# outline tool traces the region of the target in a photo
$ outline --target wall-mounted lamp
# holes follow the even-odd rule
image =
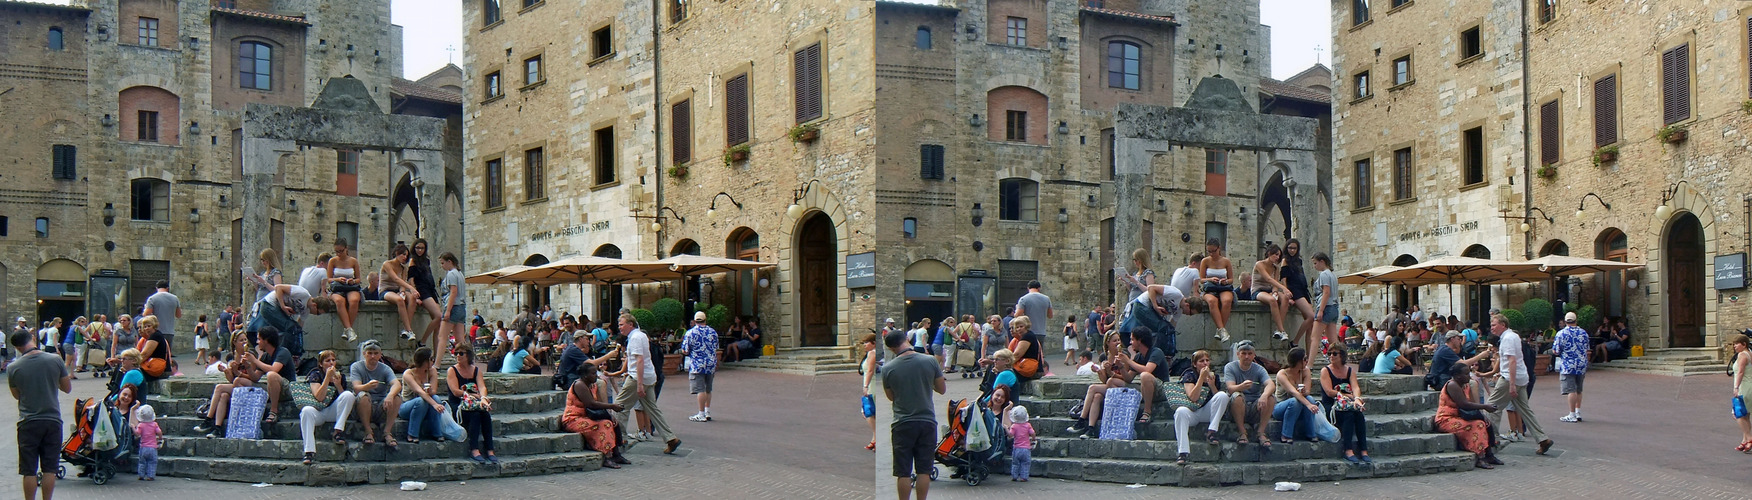
[[[718,220],[718,214],[716,211],[716,200],[721,197],[725,197],[729,198],[731,203],[739,210],[744,207],[730,195],[722,191],[714,196],[707,212],[707,216],[709,220]]]
[[[819,180],[811,179],[793,190],[793,203],[787,207],[786,214],[792,219],[798,219],[804,214],[804,208],[800,205],[800,201],[805,197],[812,185],[820,182]]]
[[[1069,219],[1067,209],[1063,208],[1060,208],[1057,217],[1058,222],[1063,223],[1068,223]]]
[[[1086,197],[1086,205],[1092,208],[1097,207],[1099,203],[1096,195],[1091,194]]]
[[[354,57],[355,53],[355,48],[353,44],[348,44],[346,50],[346,56],[350,59]]]
[[[983,125],[983,121],[980,115],[976,113],[972,115],[969,119],[969,125],[976,127]]]
[[[379,213],[377,207],[371,207],[368,214],[368,218],[373,221],[377,221],[379,217]]]
[[[1166,208],[1166,201],[1162,199],[1157,199],[1157,204],[1155,210],[1158,212],[1165,212]]]
[[[191,50],[199,50],[200,44],[200,39],[197,37],[191,37],[188,41],[188,48]]]
[[[328,43],[327,45],[326,39],[321,39],[316,49],[318,53],[319,52],[327,52],[328,48]]]
[[[321,216],[325,214],[324,202],[321,200],[317,200],[315,206],[315,211],[316,215]]]
[[[298,205],[295,199],[288,199],[286,211],[292,213],[298,212]]]
[[[1222,44],[1216,44],[1213,52],[1215,59],[1222,59],[1224,56],[1224,49]]]
[[[1245,224],[1248,219],[1248,215],[1247,206],[1242,205],[1238,207],[1238,217],[1241,223]]]
[[[109,114],[104,114],[100,121],[101,125],[105,127],[109,127],[114,126],[116,122],[114,117]]]
[[[1592,197],[1608,210],[1611,210],[1611,205],[1605,201],[1595,193],[1589,192],[1582,197],[1575,214],[1578,219],[1584,217],[1586,201],[1589,197]]]
[[[681,216],[671,207],[666,206],[658,208],[656,215],[649,216],[639,215],[636,209],[632,217],[636,219],[650,219],[652,222],[649,227],[654,234],[660,232],[664,229],[662,222],[667,218],[661,215],[664,210],[668,210],[671,215],[681,223],[685,223],[685,219]]]
[[[974,203],[971,212],[972,217],[971,221],[973,226],[977,227],[981,226],[983,222],[984,212],[981,203]]]
[[[1057,40],[1057,45],[1060,50],[1068,49],[1068,41],[1067,37],[1060,36]]]
[[[1680,181],[1671,185],[1668,189],[1663,192],[1661,203],[1654,211],[1655,216],[1659,221],[1664,221],[1672,215],[1672,209],[1668,204],[1676,197],[1680,184],[1688,184],[1687,180],[1681,179]]]
[[[1194,216],[1194,212],[1191,201],[1189,200],[1184,202],[1183,209],[1183,215],[1190,218],[1190,217]]]
[[[191,224],[198,224],[200,220],[200,216],[198,208],[191,208],[189,214],[188,218]]]
[[[102,209],[103,222],[106,227],[113,226],[115,215],[115,210],[112,203],[106,203]]]
[[[229,207],[229,202],[227,195],[220,195],[218,201],[218,205],[221,207]]]
[[[191,121],[189,127],[189,131],[191,135],[200,135],[200,127],[199,122]]]
[[[380,63],[382,60],[381,50],[373,50],[374,59],[374,63]]]
[[[1519,224],[1519,230],[1524,233],[1529,233],[1532,228],[1531,224],[1534,220],[1530,215],[1522,218],[1523,222]],[[1538,212],[1539,216],[1547,221],[1548,224],[1554,224],[1554,219],[1548,215],[1541,209],[1537,207],[1533,207],[1528,210],[1529,214],[1533,212]]]
[[[1069,127],[1067,122],[1061,120],[1058,125],[1057,130],[1059,134],[1064,135],[1068,135],[1070,131]]]

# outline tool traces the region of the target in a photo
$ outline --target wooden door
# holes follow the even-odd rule
[[[1704,309],[1704,290],[1705,268],[1702,229],[1695,215],[1685,214],[1670,229],[1665,248],[1669,258],[1667,282],[1667,294],[1669,325],[1669,347],[1703,347]]]
[[[837,308],[836,240],[831,219],[824,214],[818,213],[803,223],[798,240],[797,255],[799,277],[797,291],[799,295],[802,346],[832,346],[836,344]]]

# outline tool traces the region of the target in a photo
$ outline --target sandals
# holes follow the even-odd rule
[[[302,463],[304,465],[312,465],[314,461],[315,457],[315,452],[306,452],[303,454]]]
[[[1207,430],[1206,435],[1206,439],[1209,444],[1214,445],[1219,445],[1218,436],[1217,431]]]
[[[1268,449],[1272,446],[1272,442],[1268,437],[1264,435],[1260,435],[1259,438],[1261,446]]]
[[[366,445],[371,445],[376,443],[373,434],[367,429],[363,438],[362,443]]]
[[[1142,412],[1144,413],[1140,413],[1137,423],[1142,424],[1148,424],[1151,420],[1151,414],[1147,412]]]
[[[332,432],[332,439],[336,445],[345,445],[344,431],[335,428]]]
[[[384,439],[384,445],[393,450],[397,448],[398,444],[396,440],[390,435],[386,432]]]
[[[1752,439],[1747,441],[1743,442],[1738,446],[1737,445],[1736,450],[1744,453],[1752,453]]]
[[[876,442],[875,441],[871,441],[865,448],[868,450],[874,451],[876,446]]]
[[[262,421],[265,424],[274,424],[278,422],[277,412],[271,411],[265,414]]]
[[[1176,464],[1183,466],[1187,464],[1189,456],[1189,453],[1179,453],[1177,459]]]
[[[1280,442],[1287,445],[1289,444],[1293,444],[1294,440],[1290,438],[1281,438],[1279,442]]]
[[[1241,434],[1236,441],[1237,444],[1244,445],[1250,444],[1249,438],[1245,434]]]

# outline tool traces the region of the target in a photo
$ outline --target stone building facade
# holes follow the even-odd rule
[[[1496,306],[1513,306],[1527,296],[1551,296],[1597,307],[1604,316],[1627,316],[1635,343],[1651,349],[1713,347],[1751,319],[1742,301],[1741,260],[1749,247],[1746,167],[1745,104],[1752,97],[1748,39],[1752,9],[1687,1],[1643,5],[1559,0],[1548,2],[1475,2],[1439,9],[1408,2],[1402,8],[1375,2],[1362,19],[1355,2],[1333,1],[1338,95],[1354,96],[1357,72],[1372,70],[1374,98],[1341,99],[1335,110],[1340,211],[1337,220],[1341,255],[1387,265],[1397,256],[1423,257],[1479,244],[1493,257],[1513,259],[1556,254],[1644,263],[1645,268],[1573,278],[1556,287],[1498,287]],[[1402,144],[1419,148],[1413,201],[1393,202],[1391,152]],[[1485,188],[1463,179],[1471,165],[1466,130],[1483,129]],[[1359,205],[1354,163],[1373,152],[1374,203]],[[1391,87],[1395,60],[1410,54],[1415,84]],[[1515,300],[1502,301],[1502,290],[1515,294]],[[1365,297],[1380,290],[1348,291]]]
[[[1042,281],[1062,320],[1113,300],[1111,268],[1129,265],[1130,249],[1111,249],[1113,107],[1123,103],[1177,105],[1201,78],[1220,73],[1263,100],[1261,82],[1269,71],[1268,29],[1258,23],[1258,2],[988,0],[928,3],[807,1],[768,3],[732,0],[725,2],[661,2],[657,15],[621,21],[641,53],[622,52],[600,66],[636,55],[653,66],[574,89],[570,110],[546,127],[519,126],[520,133],[584,129],[580,115],[659,116],[655,129],[634,128],[656,151],[625,167],[649,176],[643,187],[622,193],[572,189],[573,204],[604,204],[589,216],[596,225],[632,228],[616,242],[640,242],[625,258],[653,258],[687,252],[776,263],[766,270],[640,288],[629,307],[664,296],[696,298],[757,317],[780,349],[821,347],[838,353],[890,316],[901,322],[949,316],[1001,314],[1031,280]],[[1264,195],[1261,180],[1284,168],[1252,153],[1180,148],[1156,159],[1143,230],[1163,280],[1211,235],[1232,245],[1237,263],[1257,258]],[[507,5],[467,1],[471,57],[499,56],[508,46],[574,42],[539,26],[520,27]],[[602,237],[511,206],[502,215],[470,212],[470,247],[514,246],[528,237],[500,230],[509,220],[565,235],[582,252]],[[489,136],[515,127],[469,126],[470,196],[484,180]],[[577,97],[587,90],[628,91],[655,84],[657,95],[588,102]],[[507,24],[483,29],[482,11],[496,4]],[[478,92],[491,64],[466,66]],[[486,267],[521,263],[530,254],[507,252]],[[496,111],[485,102],[468,112],[475,125]],[[498,30],[516,34],[515,45],[486,39]],[[579,164],[590,165],[593,151],[581,149]],[[643,216],[661,215],[659,232]]]
[[[0,1],[7,22],[0,30],[0,85],[13,90],[0,93],[0,110],[15,122],[32,125],[5,128],[0,154],[9,169],[6,193],[0,204],[0,271],[0,313],[29,319],[137,312],[157,279],[168,279],[185,304],[185,319],[246,300],[237,268],[258,265],[259,248],[242,249],[241,216],[245,204],[263,203],[272,211],[271,243],[291,279],[339,237],[350,238],[365,268],[382,261],[393,238],[412,239],[410,234],[393,234],[392,168],[387,154],[301,147],[283,160],[269,200],[244,199],[240,192],[242,115],[247,103],[307,106],[329,78],[350,75],[366,83],[379,109],[420,108],[426,113],[461,118],[458,99],[435,86],[400,79],[401,29],[389,23],[388,1],[245,0],[202,2],[151,0],[92,0],[64,6],[15,1]]]

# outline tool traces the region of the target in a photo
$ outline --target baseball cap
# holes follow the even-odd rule
[[[885,323],[890,324],[891,324],[895,323],[895,319],[891,317],[887,318],[886,317]]]
[[[22,316],[21,316],[16,319],[16,322],[28,322],[26,318]]]
[[[694,321],[699,322],[704,322],[707,320],[707,316],[706,312],[702,311],[697,311],[693,317]]]
[[[1464,338],[1466,334],[1456,331],[1450,331],[1445,334],[1444,339]]]
[[[1569,324],[1573,324],[1577,323],[1578,319],[1577,314],[1572,311],[1567,313],[1564,317],[1564,322]]]

